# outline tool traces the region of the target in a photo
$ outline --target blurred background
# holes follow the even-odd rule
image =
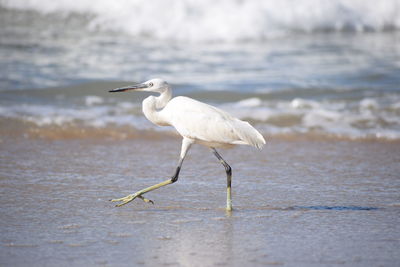
[[[0,266],[337,266],[400,266],[400,147],[400,0],[151,0],[0,0]],[[245,146],[219,152],[233,168],[233,214],[225,214],[226,178],[224,168],[206,148],[194,145],[187,156],[178,182],[145,195],[156,202],[152,205],[136,200],[119,209],[107,200],[129,194],[169,178],[176,166],[181,140],[172,128],[155,126],[145,119],[141,110],[141,102],[148,93],[107,93],[111,89],[157,77],[165,79],[173,86],[175,95],[184,95],[215,105],[252,124],[264,135],[267,145],[261,151]]]
[[[33,136],[57,138],[90,136],[115,137],[118,127],[126,128],[125,135],[118,134],[118,138],[134,136],[138,129],[156,133],[164,130],[153,126],[141,116],[140,101],[144,98],[140,94],[110,95],[106,91],[111,88],[156,77],[164,78],[176,88],[175,95],[186,95],[211,103],[255,124],[264,134],[280,136],[308,135],[349,139],[400,140],[400,0],[374,0],[239,1],[184,1],[180,0],[158,1],[92,1],[0,0],[0,122],[2,135],[13,135],[17,133]]]

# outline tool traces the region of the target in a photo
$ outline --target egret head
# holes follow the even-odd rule
[[[132,85],[124,87],[113,89],[108,92],[122,92],[130,90],[140,91],[155,92],[162,93],[169,88],[169,86],[167,82],[161,79],[157,78],[155,78],[142,83]]]

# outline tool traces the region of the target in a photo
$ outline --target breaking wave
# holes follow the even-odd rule
[[[70,14],[83,14],[90,20],[86,27],[91,30],[109,30],[126,33],[136,36],[154,38],[164,40],[191,41],[227,41],[260,40],[283,36],[297,32],[305,33],[324,32],[341,32],[345,31],[360,32],[396,30],[400,29],[400,1],[396,0],[301,0],[297,1],[287,0],[276,1],[206,0],[202,1],[162,0],[148,1],[144,0],[116,1],[98,0],[94,5],[92,0],[73,1],[65,0],[54,1],[48,0],[0,0],[2,7],[20,10],[33,10],[43,14],[56,14],[67,19]]]
[[[368,139],[400,141],[400,99],[398,95],[387,96],[380,98],[364,98],[358,101],[320,101],[298,98],[286,101],[282,100],[276,101],[265,100],[255,97],[235,102],[219,103],[219,107],[244,120],[248,120],[267,137],[274,136],[320,136],[358,140]],[[143,131],[148,136],[159,136],[172,134],[176,131],[171,127],[158,127],[146,120],[142,114],[140,103],[132,103],[119,100],[115,102],[110,102],[98,96],[84,96],[81,106],[62,107],[50,105],[23,104],[4,106],[0,107],[0,125],[3,125],[0,135],[10,134],[12,129],[27,136],[57,139],[58,138],[81,138],[106,137],[122,139],[138,137]],[[17,125],[14,129],[11,125]]]

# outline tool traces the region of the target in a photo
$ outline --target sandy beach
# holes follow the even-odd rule
[[[104,0],[56,1],[0,0],[0,266],[24,267],[149,266],[193,267],[224,266],[229,267],[256,266],[325,267],[338,266],[355,267],[400,267],[400,5],[398,0],[262,1],[218,1],[144,0],[114,1]],[[153,79],[162,78],[173,88],[172,96],[185,96],[211,105],[249,123],[265,137],[267,143],[261,151],[246,145],[218,151],[233,169],[233,213],[226,213],[226,176],[224,168],[207,148],[195,144],[186,157],[177,182],[144,195],[155,205],[137,199],[121,208],[108,200],[122,197],[166,180],[174,174],[180,153],[181,139],[172,127],[159,127],[148,121],[142,111],[142,101],[152,93],[140,92],[108,93],[113,89]]]
[[[233,167],[233,200],[234,210],[231,214],[225,213],[225,174],[223,168],[208,150],[199,146],[194,146],[185,161],[179,182],[145,195],[154,201],[154,206],[137,200],[117,209],[108,199],[120,197],[168,178],[174,170],[180,145],[179,138],[169,137],[159,139],[141,138],[126,140],[51,140],[17,138],[2,139],[0,146],[1,238],[0,260],[2,266],[251,266],[396,266],[400,261],[399,252],[400,242],[399,154],[400,144],[393,142],[362,142],[294,140],[271,139],[262,152],[246,146],[220,152]]]

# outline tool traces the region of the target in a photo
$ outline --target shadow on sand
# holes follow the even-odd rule
[[[373,210],[378,210],[378,208],[377,207],[373,207],[353,206],[294,206],[289,208],[291,210],[328,210],[345,211],[350,210],[348,211],[352,211]]]

